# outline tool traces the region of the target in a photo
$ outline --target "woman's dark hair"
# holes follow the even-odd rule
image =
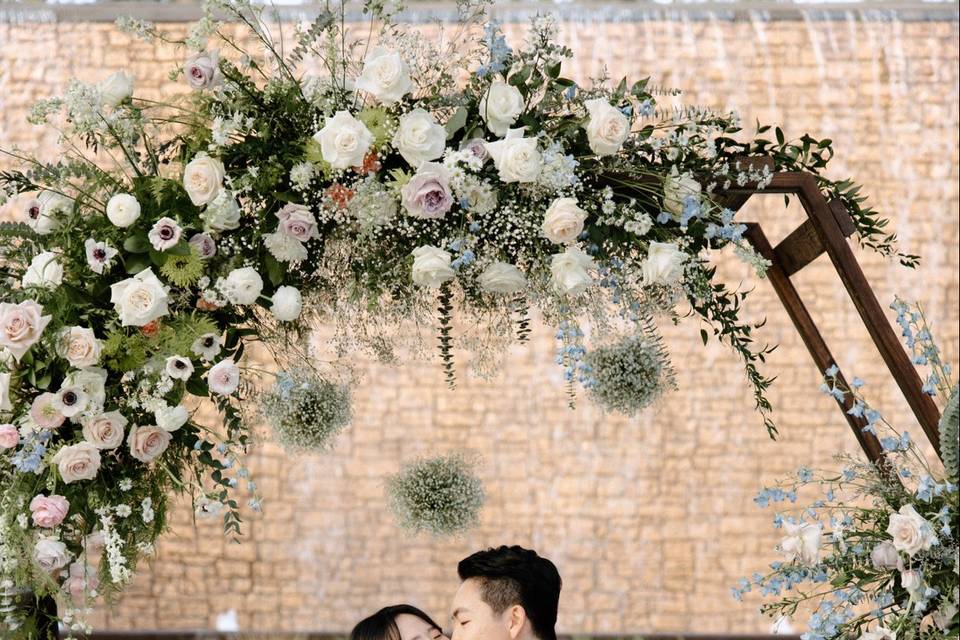
[[[540,556],[534,551],[515,546],[503,546],[478,552],[461,561],[458,566],[460,580],[478,579],[482,599],[498,616],[511,606],[518,605],[522,606],[537,638],[541,640],[556,640],[555,626],[558,612],[558,604],[562,581],[556,566],[549,560]]]
[[[442,631],[441,627],[432,620],[426,613],[411,605],[403,604],[385,607],[361,621],[351,631],[350,640],[400,640],[400,632],[395,620],[399,615],[406,614],[416,616],[439,631]]]

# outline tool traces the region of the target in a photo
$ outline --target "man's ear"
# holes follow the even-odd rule
[[[507,629],[511,640],[516,640],[521,637],[521,634],[527,625],[527,617],[524,608],[520,605],[514,605],[505,612],[507,619]]]

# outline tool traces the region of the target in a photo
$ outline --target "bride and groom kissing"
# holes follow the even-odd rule
[[[502,546],[477,552],[461,561],[457,566],[461,584],[452,602],[450,618],[451,630],[448,637],[429,615],[410,605],[397,605],[386,607],[358,623],[351,633],[350,640],[556,640],[555,627],[562,581],[555,564],[535,552],[518,546]]]

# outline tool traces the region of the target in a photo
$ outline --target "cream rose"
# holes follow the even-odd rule
[[[563,253],[553,255],[551,259],[551,281],[555,289],[561,293],[574,296],[583,293],[593,282],[590,271],[596,268],[594,260],[587,254],[578,248],[569,246]]]
[[[106,210],[106,214],[110,222],[115,226],[121,228],[125,228],[131,226],[140,217],[141,211],[141,206],[137,199],[132,195],[127,193],[119,193],[112,196],[107,204]]]
[[[660,284],[669,286],[678,282],[683,274],[683,266],[689,255],[678,249],[674,243],[662,243],[654,241],[650,243],[647,257],[641,265],[644,285]]]
[[[446,142],[446,131],[444,127],[437,123],[433,116],[422,108],[418,108],[400,117],[398,127],[393,139],[393,143],[401,155],[412,167],[417,168],[425,162],[436,159],[443,155]]]
[[[501,79],[497,79],[490,86],[478,106],[480,115],[489,130],[499,137],[505,136],[509,129],[523,112],[525,105],[523,97],[518,88],[505,82]]]
[[[271,311],[277,320],[284,322],[294,321],[299,317],[302,310],[302,297],[300,292],[296,287],[290,286],[281,286],[273,293]]]
[[[899,551],[903,551],[911,557],[922,551],[928,550],[937,543],[938,539],[931,524],[919,514],[911,504],[906,504],[901,507],[897,513],[891,515],[886,532],[893,538],[893,546]]]
[[[82,433],[85,441],[102,450],[114,449],[122,444],[128,420],[118,411],[110,411],[87,419],[83,421]]]
[[[192,203],[198,206],[209,204],[215,200],[221,191],[225,174],[225,170],[221,161],[202,152],[197,155],[185,166],[183,176],[183,185]]]
[[[25,288],[33,286],[42,288],[53,289],[59,286],[62,282],[64,272],[57,253],[49,251],[44,251],[33,257],[29,266],[22,277],[21,286]]]
[[[361,74],[357,79],[355,85],[357,89],[368,92],[381,103],[389,106],[397,102],[413,88],[413,83],[410,77],[408,67],[398,52],[391,51],[378,45],[372,49],[366,57]]]
[[[490,293],[505,294],[510,294],[522,291],[526,285],[526,280],[522,272],[514,265],[503,262],[494,262],[485,268],[478,278],[478,282],[482,290]]]
[[[43,308],[36,302],[32,300],[27,300],[18,304],[0,303],[0,347],[6,347],[18,363],[31,346],[41,339],[43,331],[53,317],[42,315]]]
[[[779,547],[787,560],[809,566],[818,563],[821,544],[822,531],[818,525],[813,523],[795,523],[785,522],[783,526],[787,536],[781,540]]]
[[[426,245],[413,250],[414,261],[412,269],[412,279],[416,285],[434,288],[440,287],[443,283],[453,279],[455,274],[454,269],[450,266],[451,258],[449,253],[437,247]]]
[[[606,100],[599,98],[587,100],[584,104],[589,114],[588,122],[585,128],[591,150],[598,156],[605,156],[617,153],[628,136],[630,131],[630,123],[628,118],[618,109],[609,104]]]
[[[701,190],[700,184],[688,173],[679,174],[675,165],[664,181],[664,198],[663,205],[664,209],[672,214],[676,220],[680,219],[683,213],[685,202],[688,197],[699,197]]]
[[[504,139],[485,143],[485,148],[493,160],[502,181],[507,183],[514,182],[532,182],[536,180],[542,169],[543,162],[535,138],[523,138],[523,128],[509,130]]]
[[[210,369],[208,373],[208,386],[211,392],[221,395],[229,395],[235,392],[239,386],[240,378],[240,371],[238,367],[230,357],[219,362]]]
[[[575,241],[583,229],[587,213],[579,207],[575,198],[564,197],[555,199],[547,210],[541,227],[543,235],[552,242],[559,244],[567,244]]]
[[[35,544],[34,549],[33,557],[37,565],[45,572],[51,573],[64,567],[70,562],[71,556],[64,543],[54,539],[45,537],[40,537]]]
[[[98,84],[98,88],[102,99],[104,103],[112,107],[116,107],[125,100],[133,95],[134,87],[134,79],[123,71],[119,71],[112,74]]]
[[[95,365],[99,361],[102,345],[95,335],[92,329],[78,326],[74,326],[63,330],[60,335],[57,344],[57,353],[69,362],[74,368],[81,368]]]
[[[143,463],[150,463],[163,453],[168,447],[172,437],[170,433],[154,425],[149,426],[136,426],[132,427],[127,438],[128,447],[132,456]]]
[[[348,111],[340,110],[331,118],[327,118],[325,126],[312,137],[320,144],[322,158],[335,169],[346,169],[350,167],[362,165],[364,157],[370,148],[374,139],[373,135],[362,122],[353,117]]]
[[[121,320],[122,326],[143,326],[168,313],[168,296],[169,290],[154,274],[151,268],[147,268],[133,277],[111,285],[111,300]]]
[[[69,484],[77,481],[93,479],[97,474],[101,461],[99,450],[94,444],[87,442],[83,442],[62,447],[51,460],[57,465],[60,475],[65,483]]]

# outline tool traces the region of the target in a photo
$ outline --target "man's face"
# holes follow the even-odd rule
[[[520,631],[515,624],[511,624],[511,613],[513,608],[509,608],[500,615],[496,614],[487,603],[483,601],[479,582],[474,579],[467,579],[461,585],[453,600],[452,611],[452,629],[451,640],[516,640]]]

